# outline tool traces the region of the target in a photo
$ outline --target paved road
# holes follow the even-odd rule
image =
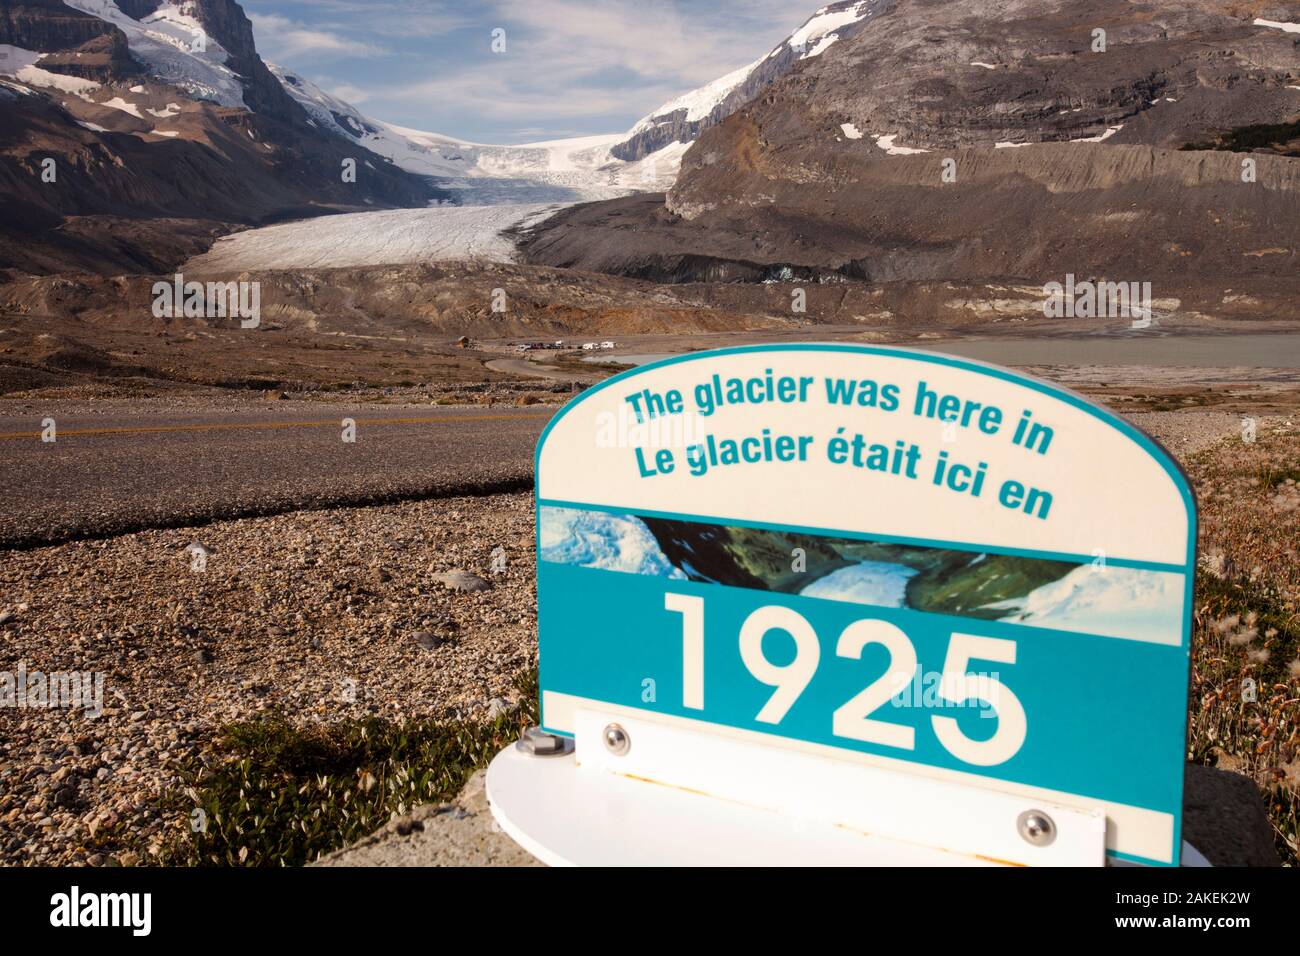
[[[357,408],[310,406],[211,410],[185,409],[158,412],[124,408],[100,415],[56,416],[56,442],[40,441],[40,414],[0,411],[0,549],[100,536],[151,527],[183,526],[212,520],[343,504],[362,504],[473,491],[507,490],[530,487],[535,443],[553,408]],[[356,443],[342,441],[342,418],[356,420]]]

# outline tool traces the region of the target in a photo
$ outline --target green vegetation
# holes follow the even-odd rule
[[[1288,482],[1300,484],[1300,465],[1287,465],[1274,462],[1267,462],[1258,467],[1256,471],[1261,487],[1271,490],[1276,489]]]
[[[171,865],[298,866],[347,845],[386,824],[394,813],[403,815],[419,804],[451,799],[469,778],[526,727],[538,723],[536,668],[515,679],[523,700],[513,711],[488,722],[414,720],[402,724],[379,718],[348,720],[329,725],[296,726],[279,714],[229,725],[217,738],[214,756],[188,770],[186,790],[170,797],[177,819],[204,821],[207,827],[175,836],[161,862]]]

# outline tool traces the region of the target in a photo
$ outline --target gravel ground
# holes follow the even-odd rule
[[[104,671],[104,714],[92,719],[78,711],[0,708],[0,864],[111,863],[114,859],[85,846],[97,829],[122,823],[159,847],[165,830],[183,822],[160,820],[156,806],[163,791],[178,784],[177,763],[199,751],[215,729],[229,721],[277,708],[297,721],[332,722],[348,716],[486,716],[494,700],[513,704],[511,678],[534,659],[536,646],[532,500],[527,493],[298,514],[217,523],[196,531],[154,531],[0,556],[0,618],[0,670]],[[475,593],[450,590],[435,575],[454,570],[470,571],[491,586]],[[186,547],[196,540],[209,551],[204,572],[193,572]],[[505,569],[493,572],[496,548],[504,549]],[[115,862],[139,862],[131,851]]]
[[[1225,438],[1241,434],[1243,416],[1239,413],[1223,411],[1198,411],[1194,412],[1153,412],[1130,414],[1126,418],[1160,443],[1177,458],[1183,458],[1212,446]],[[1275,416],[1257,416],[1257,423],[1282,421]]]

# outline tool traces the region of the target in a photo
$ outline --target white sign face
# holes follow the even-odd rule
[[[554,419],[539,443],[537,465],[541,687],[545,727],[568,734],[583,702],[602,702],[824,753],[829,746],[847,759],[1106,812],[1110,854],[1144,862],[1177,863],[1180,832],[1195,527],[1193,498],[1178,467],[1152,441],[1116,416],[1066,391],[998,368],[921,351],[842,345],[755,346],[691,355],[622,374],[581,395]]]

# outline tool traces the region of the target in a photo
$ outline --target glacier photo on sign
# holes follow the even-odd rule
[[[1151,641],[1178,631],[1183,607],[1183,577],[1169,572],[1029,558],[1021,556],[912,546],[860,539],[809,536],[762,528],[724,526],[549,506],[540,511],[541,561],[749,588],[883,607],[905,608],[1089,633],[1119,635]]]

